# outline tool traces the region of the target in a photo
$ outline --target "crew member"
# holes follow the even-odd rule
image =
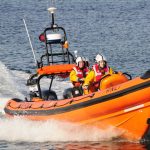
[[[88,93],[91,93],[99,90],[100,80],[101,82],[102,77],[103,77],[108,74],[113,74],[113,72],[112,68],[111,68],[108,66],[106,58],[103,55],[99,54],[97,55],[96,55],[95,59],[96,63],[97,64],[93,65],[92,70],[90,71],[85,79],[83,86],[83,87],[84,90],[88,90]]]
[[[76,61],[76,65],[77,66],[73,67],[73,69],[70,74],[70,80],[73,84],[76,88],[77,87],[81,86],[84,82],[84,80],[87,75],[89,71],[89,70],[86,64],[85,59],[84,57],[77,57]]]

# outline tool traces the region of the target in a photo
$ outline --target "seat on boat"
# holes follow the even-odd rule
[[[65,92],[64,90],[63,95],[64,99],[66,99],[76,97],[83,95],[83,91],[82,87],[75,87],[71,88],[65,89]]]
[[[141,79],[146,79],[150,78],[150,70],[146,71],[141,77]]]
[[[49,91],[50,90],[46,90],[42,91],[42,98],[47,101],[50,100],[58,100],[56,92],[51,90]]]

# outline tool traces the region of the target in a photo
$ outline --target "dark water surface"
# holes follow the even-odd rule
[[[149,69],[150,39],[150,1],[142,0],[91,0],[57,0],[53,1],[45,0],[28,0],[24,1],[18,0],[1,0],[0,11],[1,28],[0,41],[0,60],[6,64],[10,69],[14,69],[26,71],[32,70],[34,61],[22,19],[25,18],[28,26],[29,32],[31,36],[34,48],[39,54],[44,51],[42,45],[38,40],[38,35],[50,24],[51,20],[46,10],[49,6],[53,6],[57,7],[56,21],[58,25],[63,26],[68,34],[68,40],[70,44],[70,51],[78,50],[79,53],[88,57],[92,62],[96,53],[102,52],[108,60],[109,64],[117,70],[127,71],[128,72],[135,76],[142,74],[145,70]]]
[[[20,142],[11,142],[9,143],[5,141],[2,141],[0,147],[2,149],[10,150],[14,149],[15,150],[24,149],[29,150],[33,149],[38,150],[56,150],[54,149],[61,150],[143,150],[148,149],[148,148],[142,145],[138,144],[129,143],[123,142],[125,143],[120,142],[120,143],[118,142],[114,143],[116,142],[110,143],[112,142],[46,142],[38,143]]]
[[[49,26],[51,21],[47,9],[51,6],[57,7],[56,22],[59,26],[63,26],[66,30],[71,51],[78,50],[79,54],[86,56],[90,59],[92,65],[94,61],[94,56],[98,53],[103,53],[106,57],[109,63],[114,69],[129,73],[134,77],[141,75],[150,68],[150,1],[146,0],[71,0],[17,0],[0,0],[0,60],[9,70],[21,71],[25,73],[29,72],[33,72],[35,68],[32,54],[23,22],[23,18],[26,20],[34,48],[36,52],[37,59],[39,59],[40,54],[44,52],[44,46],[39,42],[38,37],[41,32],[43,32],[44,28]],[[7,139],[1,137],[0,145],[0,149],[6,150],[11,149],[19,150],[22,149],[33,149],[37,150],[52,149],[73,149],[71,150],[79,149],[124,150],[139,150],[148,149],[148,146],[142,145],[138,143],[117,141],[101,142],[103,141],[89,142],[47,142],[25,142],[22,138],[21,142],[13,140],[8,142]]]

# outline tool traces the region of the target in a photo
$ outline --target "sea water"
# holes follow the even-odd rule
[[[79,56],[80,54],[89,58],[91,66],[94,64],[94,58],[97,53],[103,53],[107,59],[110,66],[117,71],[127,72],[132,75],[133,78],[142,74],[149,69],[150,59],[150,1],[144,0],[81,0],[28,0],[24,1],[18,0],[0,0],[0,71],[0,110],[1,114],[0,123],[0,149],[6,150],[11,149],[9,150],[32,149],[40,150],[49,149],[102,149],[107,150],[114,149],[116,150],[121,149],[123,150],[128,149],[149,149],[148,145],[142,145],[137,141],[133,142],[119,139],[120,133],[110,128],[104,131],[96,128],[81,128],[68,122],[61,122],[57,120],[51,120],[44,122],[35,122],[19,118],[9,119],[4,117],[4,111],[3,109],[8,100],[12,98],[18,98],[23,99],[28,96],[29,90],[26,86],[26,81],[32,72],[33,74],[36,68],[24,26],[23,19],[25,19],[28,27],[31,39],[36,55],[37,60],[40,60],[40,55],[44,53],[44,44],[38,40],[38,36],[44,31],[45,27],[50,27],[51,19],[46,9],[52,6],[57,7],[55,18],[55,22],[66,29],[70,52],[77,51]],[[70,82],[56,79],[54,89],[60,98],[65,87],[70,87]]]

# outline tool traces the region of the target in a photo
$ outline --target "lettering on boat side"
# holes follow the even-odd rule
[[[120,90],[120,86],[113,86],[115,87],[111,87],[107,89],[106,90],[106,94],[108,94],[113,93],[113,92],[118,90],[119,88]]]
[[[137,109],[144,107],[144,104],[140,104],[142,105],[138,105],[124,110],[124,112],[127,112]]]

